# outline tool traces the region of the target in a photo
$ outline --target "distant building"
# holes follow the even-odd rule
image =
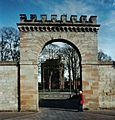
[[[41,65],[41,76],[42,88],[45,89],[64,89],[64,64],[62,63],[60,59],[48,59],[43,63]]]

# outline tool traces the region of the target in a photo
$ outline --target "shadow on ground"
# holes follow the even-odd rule
[[[40,99],[39,103],[40,107],[51,108],[57,108],[70,109],[78,109],[79,104],[79,100],[77,96],[72,96],[71,98],[65,99]]]

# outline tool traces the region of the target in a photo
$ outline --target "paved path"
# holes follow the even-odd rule
[[[98,111],[90,111],[78,112],[74,110],[60,109],[55,109],[51,108],[53,109],[47,108],[41,108],[39,112],[0,112],[0,120],[115,120],[115,110]]]

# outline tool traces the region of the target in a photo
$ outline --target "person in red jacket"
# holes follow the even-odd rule
[[[83,91],[80,91],[80,96],[79,94],[80,99],[79,104],[79,112],[83,112],[83,110],[84,98]]]

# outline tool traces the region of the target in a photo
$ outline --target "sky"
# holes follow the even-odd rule
[[[101,25],[100,29],[98,33],[98,47],[99,51],[100,49],[105,53],[112,57],[113,60],[115,60],[115,0],[0,0],[0,28],[5,27],[15,27],[17,30],[17,26],[16,23],[19,23],[20,17],[19,19],[19,14],[27,14],[29,20],[29,15],[32,14],[37,14],[38,19],[40,19],[40,15],[43,14],[47,14],[47,19],[50,19],[51,14],[57,14],[58,16],[58,20],[60,17],[60,15],[65,14],[68,16],[68,20],[69,19],[71,15],[77,15],[79,20],[79,17],[82,15],[87,15],[88,17],[93,15],[97,16],[97,23]]]

